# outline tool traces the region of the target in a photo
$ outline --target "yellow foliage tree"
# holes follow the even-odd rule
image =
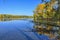
[[[46,17],[51,18],[55,15],[55,10],[53,10],[53,6],[55,2],[56,1],[51,2],[53,1],[50,2],[45,4],[39,4],[36,9],[36,13],[44,18],[48,18]]]

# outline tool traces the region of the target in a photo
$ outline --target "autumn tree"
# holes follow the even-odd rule
[[[45,0],[42,0],[44,3],[38,5],[34,12],[34,13],[38,15],[34,15],[38,18],[38,17],[43,18],[54,18],[57,13],[56,12],[56,8],[57,10],[56,4],[58,7],[58,2],[55,0],[50,0],[50,2],[46,2]]]

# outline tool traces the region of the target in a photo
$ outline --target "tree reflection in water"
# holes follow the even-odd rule
[[[35,28],[36,32],[39,34],[43,34],[50,37],[50,39],[56,39],[54,38],[58,39],[60,39],[56,37],[60,34],[58,33],[59,31],[59,27],[49,25],[45,24],[47,25],[41,24],[38,25],[37,23],[33,28]]]

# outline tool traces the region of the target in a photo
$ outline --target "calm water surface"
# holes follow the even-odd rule
[[[44,35],[39,35],[39,34],[35,32],[30,32],[33,31],[31,30],[35,28],[33,28],[34,24],[34,23],[30,21],[32,20],[11,20],[13,21],[8,21],[0,22],[0,40],[48,40],[48,37]]]

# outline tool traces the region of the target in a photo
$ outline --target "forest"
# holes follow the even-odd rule
[[[43,2],[40,4],[38,4],[38,5],[34,11],[33,10],[34,14],[33,17],[34,17],[34,21],[36,25],[34,28],[38,31],[39,35],[41,33],[50,33],[51,31],[51,33],[55,31],[57,34],[57,31],[59,35],[60,33],[60,0],[52,0],[48,1],[44,0],[40,0]],[[43,27],[43,25],[44,25],[44,26]],[[50,32],[47,32],[48,31]]]

